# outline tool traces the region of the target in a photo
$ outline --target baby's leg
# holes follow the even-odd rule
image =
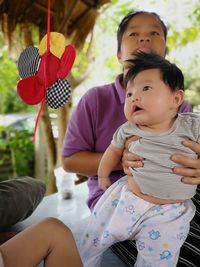
[[[136,261],[135,266],[140,267],[161,267],[174,267],[177,265],[180,249],[184,242],[189,232],[190,222],[193,217],[195,213],[195,208],[191,200],[188,200],[181,204],[155,205],[151,212],[147,215],[140,227],[140,231],[136,236],[136,243],[138,251],[138,256]]]
[[[117,242],[125,240],[133,236],[138,227],[139,219],[143,213],[145,213],[149,206],[154,206],[146,202],[148,207],[144,207],[140,204],[140,208],[137,208],[140,203],[140,199],[132,194],[127,187],[127,180],[121,179],[111,186],[98,201],[90,218],[88,226],[82,242],[80,248],[80,252],[84,266],[85,267],[99,267],[101,259],[102,253],[109,247],[113,244]]]
[[[36,266],[43,260],[46,267],[53,267],[57,266],[62,267],[70,266],[68,267],[83,267],[77,249],[76,245],[71,232],[63,223],[54,218],[50,218],[46,219],[40,223],[30,227],[20,233],[5,243],[1,247],[0,245],[0,250],[3,257],[5,267],[19,267]]]

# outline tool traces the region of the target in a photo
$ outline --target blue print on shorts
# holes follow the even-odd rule
[[[135,212],[134,206],[132,205],[127,206],[125,208],[125,212],[132,214]]]
[[[160,255],[160,259],[164,260],[163,259],[169,260],[170,258],[171,260],[172,255],[170,251],[168,250],[164,250]]]
[[[157,211],[158,213],[163,209],[161,205],[157,205],[151,209],[154,211]]]
[[[93,242],[94,246],[97,247],[100,241],[98,237],[94,239]]]
[[[159,238],[160,236],[160,232],[159,231],[151,230],[152,231],[148,232],[150,237],[150,239],[155,240]]]
[[[112,201],[112,205],[113,207],[117,207],[118,203],[119,203],[119,199],[116,199]]]
[[[181,232],[182,233],[177,234],[177,239],[180,240],[185,240],[187,236],[185,233]]]
[[[143,250],[145,247],[145,243],[141,241],[138,241],[137,246],[138,244],[138,249],[141,250]]]
[[[108,238],[109,236],[109,231],[107,230],[105,230],[103,234],[104,239],[105,238]]]
[[[154,251],[153,250],[153,249],[150,245],[148,248],[149,253],[150,252]]]

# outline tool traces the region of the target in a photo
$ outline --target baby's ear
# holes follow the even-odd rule
[[[181,90],[177,90],[174,94],[174,103],[175,107],[179,107],[182,103],[184,99],[185,93],[184,91],[180,89]]]

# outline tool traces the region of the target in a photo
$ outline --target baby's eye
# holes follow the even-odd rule
[[[146,85],[148,86],[144,86],[143,88],[143,91],[147,91],[153,87]]]
[[[132,96],[132,93],[130,92],[128,92],[126,96],[128,98]]]

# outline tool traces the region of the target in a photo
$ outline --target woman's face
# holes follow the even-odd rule
[[[138,14],[130,20],[126,29],[122,37],[121,47],[120,51],[118,55],[119,62],[123,64],[125,60],[132,58],[134,53],[138,51],[153,52],[160,55],[164,57],[166,53],[166,42],[164,34],[163,29],[160,22],[157,18],[152,15],[146,13]]]

